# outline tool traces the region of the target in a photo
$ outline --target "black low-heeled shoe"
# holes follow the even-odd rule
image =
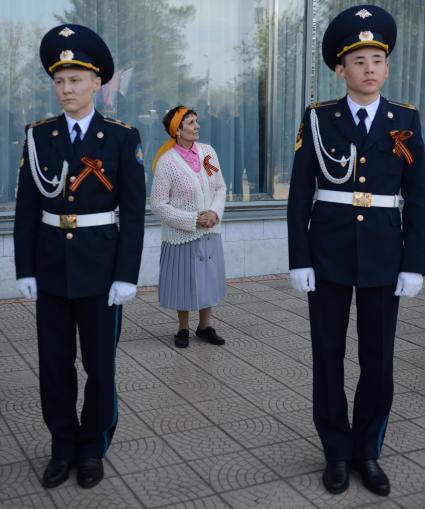
[[[188,346],[189,342],[189,330],[186,329],[182,329],[174,336],[175,340],[175,346],[179,348],[185,348]]]
[[[42,480],[42,486],[45,488],[53,488],[58,486],[65,482],[68,478],[71,465],[72,465],[72,461],[63,459],[51,458],[44,472]]]
[[[204,329],[202,329],[198,326],[196,330],[196,336],[205,340],[211,344],[216,345],[220,345],[218,346],[225,344],[225,340],[217,334],[214,328],[210,326],[209,326]]]
[[[349,485],[349,465],[347,461],[329,461],[323,473],[323,483],[326,489],[330,492],[334,494],[338,494],[342,493],[348,489]]]
[[[388,496],[390,492],[390,484],[387,476],[375,459],[371,459],[367,460],[353,460],[352,465],[351,463],[352,468],[360,473],[364,486],[372,492],[381,496]]]
[[[102,480],[104,475],[103,464],[102,459],[98,458],[87,458],[79,460],[77,468],[78,468],[77,479],[78,483],[81,487],[85,489],[89,489],[95,486]]]

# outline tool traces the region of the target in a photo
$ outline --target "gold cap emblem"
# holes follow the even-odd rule
[[[73,60],[74,56],[74,53],[70,50],[65,50],[60,53],[60,61],[66,61]]]
[[[368,11],[366,9],[362,9],[355,14],[355,15],[361,17],[363,19],[369,17],[373,15]]]
[[[360,41],[370,41],[374,40],[374,37],[372,32],[370,31],[363,31],[359,33],[359,37],[358,35]]]
[[[96,138],[102,139],[104,137],[104,133],[102,131],[98,131],[96,136],[98,137]]]
[[[59,34],[60,35],[64,36],[66,38],[76,33],[68,27],[66,27],[60,31]]]

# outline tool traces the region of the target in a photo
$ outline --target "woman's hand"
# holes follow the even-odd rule
[[[217,214],[214,211],[210,210],[206,211],[205,211],[198,214],[197,223],[197,227],[204,228],[210,228],[219,222]]]

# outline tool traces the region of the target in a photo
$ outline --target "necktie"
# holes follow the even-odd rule
[[[360,108],[357,112],[356,114],[360,121],[357,126],[357,127],[361,134],[361,144],[363,144],[365,140],[368,133],[366,127],[365,120],[368,116],[368,114],[365,108]]]
[[[76,133],[73,143],[74,152],[78,151],[77,150],[77,149],[82,142],[81,135],[81,128],[77,122],[76,122],[73,127],[73,129]]]

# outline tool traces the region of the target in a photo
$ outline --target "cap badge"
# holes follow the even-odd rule
[[[65,50],[61,52],[59,57],[60,59],[60,61],[66,61],[73,60],[74,56],[74,53],[70,50]]]
[[[361,17],[363,19],[369,17],[373,15],[368,11],[366,9],[362,9],[355,14],[355,15]]]
[[[67,38],[68,37],[76,33],[68,27],[66,27],[60,31],[59,34]]]
[[[361,31],[358,36],[360,41],[370,41],[374,40],[374,37],[372,32],[370,31]]]

